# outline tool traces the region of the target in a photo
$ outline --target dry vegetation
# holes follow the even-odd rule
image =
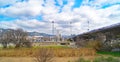
[[[93,49],[89,48],[55,48],[57,47],[53,48],[48,48],[49,47],[45,48],[25,48],[13,49],[15,48],[11,49],[0,49],[0,60],[1,58],[0,62],[2,61],[3,62],[51,62],[49,61],[54,62],[63,62],[74,61],[78,59],[78,57],[81,57],[79,56],[84,57],[82,56],[87,57],[95,57],[96,53],[97,52]]]
[[[73,57],[86,56],[92,56],[96,55],[96,51],[94,49],[88,48],[73,48],[75,49],[71,48],[47,48],[50,49],[52,51],[54,56],[57,57]],[[42,48],[35,48],[37,49],[31,48],[21,48],[19,49],[2,49],[0,52],[0,57],[33,57],[36,53],[37,52]]]
[[[35,57],[35,61],[38,62],[53,62],[53,57],[54,59],[53,52],[49,49],[45,48],[41,48],[36,54],[34,57]]]
[[[0,62],[37,62],[33,59],[35,58],[29,57],[0,57]],[[63,62],[74,61],[78,59],[77,57],[55,57],[53,61],[54,62]]]

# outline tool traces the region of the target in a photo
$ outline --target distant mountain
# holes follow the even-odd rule
[[[28,32],[28,35],[31,36],[42,36],[47,37],[52,36],[52,35],[44,33],[34,32]]]
[[[6,29],[0,28],[0,34],[10,30],[14,30],[12,29]]]
[[[55,36],[53,35],[44,33],[34,32],[27,32],[29,36],[41,36],[46,37]],[[6,29],[0,28],[0,35],[5,32],[10,30],[14,30],[12,29]],[[72,36],[66,35],[62,35],[63,38],[68,39],[66,38],[70,38],[74,36],[76,35],[73,35]]]
[[[29,36],[41,36],[45,37],[54,36],[49,34],[44,33],[34,32],[27,32]],[[0,34],[1,34],[7,31],[12,30],[14,29],[6,29],[0,28]]]
[[[72,38],[76,39],[78,36],[81,40],[81,36],[82,37],[86,38],[85,37],[87,38],[92,36],[95,37],[94,35],[101,34],[103,34],[111,37],[111,36],[115,36],[112,38],[118,37],[119,39],[120,31],[120,23],[116,23],[118,24],[114,24],[109,26],[103,27],[98,29],[92,30],[91,31],[80,34]],[[108,34],[109,34],[110,35],[108,35]],[[96,38],[97,38],[97,37],[96,36]]]
[[[78,35],[90,34],[91,33],[102,32],[106,32],[111,30],[120,29],[120,23],[116,23],[118,24],[114,24],[100,28],[92,30],[91,31],[80,34]]]

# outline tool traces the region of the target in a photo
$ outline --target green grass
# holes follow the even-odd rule
[[[97,54],[109,55],[115,56],[116,57],[120,57],[120,52],[97,52]]]
[[[82,58],[80,58],[74,62],[91,62],[88,60],[86,60]]]
[[[120,62],[120,60],[112,57],[105,57],[107,58],[103,57],[100,57],[96,58],[92,61],[95,62]]]
[[[100,56],[102,57],[97,57],[92,60],[92,62],[120,62],[120,60],[116,58],[112,57],[106,57]],[[91,60],[86,60],[82,58],[80,58],[74,62],[91,62]]]

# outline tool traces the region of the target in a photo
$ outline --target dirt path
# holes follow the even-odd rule
[[[0,62],[35,62],[34,59],[35,58],[29,57],[0,57]],[[56,57],[55,59],[54,57],[54,62],[63,62],[74,61],[79,58],[77,57]],[[92,59],[94,57],[84,57],[87,59]]]
[[[16,57],[18,58],[12,57],[1,57],[0,60],[0,62],[35,62],[34,59],[35,58],[27,57],[18,57],[20,58]],[[54,58],[54,62],[65,62],[72,61],[78,58],[74,58],[70,57],[68,58]]]

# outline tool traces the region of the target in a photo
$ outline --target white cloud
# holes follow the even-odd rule
[[[14,4],[17,0],[0,0],[0,7],[8,5]]]
[[[20,2],[16,3],[11,6],[7,8],[1,8],[0,10],[1,12],[0,13],[4,15],[17,18],[23,19],[32,18],[30,17],[35,17],[41,14],[42,6],[40,5],[44,4],[42,2],[44,1],[40,0],[30,0],[27,2]]]
[[[19,28],[21,28],[27,31],[34,31],[47,33],[45,32],[50,33],[51,33],[51,23],[47,23],[33,19],[34,20],[28,20],[30,21],[26,20],[22,20],[8,21],[4,21],[0,22],[1,26],[1,27],[14,29]]]
[[[100,8],[103,6],[107,4],[113,4],[118,2],[120,1],[114,0],[92,0],[90,3],[89,0],[84,0],[79,8],[74,8],[72,9],[73,4],[74,6],[74,0],[66,0],[69,2],[65,5],[63,5],[63,0],[57,0],[61,6],[56,6],[55,3],[57,3],[53,0],[46,0],[46,2],[43,1],[45,0],[30,0],[27,2],[20,2],[13,4],[14,5],[7,8],[1,8],[0,10],[0,14],[1,14],[12,17],[18,18],[18,20],[10,21],[0,21],[0,22],[2,25],[2,27],[9,28],[22,28],[28,31],[36,31],[40,32],[51,33],[51,21],[55,21],[55,28],[61,31],[62,34],[70,34],[70,22],[72,22],[72,34],[76,34],[81,33],[87,31],[88,27],[88,26],[87,22],[90,21],[90,30],[99,28],[105,26],[110,25],[115,23],[119,23],[120,17],[120,5],[116,4],[106,8]],[[36,17],[42,15],[43,19],[42,21],[37,20]],[[60,7],[63,6],[63,8]],[[58,11],[62,10],[61,11],[61,12]]]

